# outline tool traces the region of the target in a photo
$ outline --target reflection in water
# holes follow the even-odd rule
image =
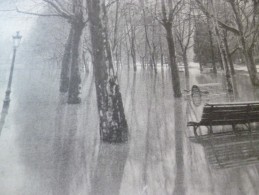
[[[184,167],[183,148],[183,132],[185,121],[183,116],[183,112],[182,99],[176,99],[174,104],[175,122],[175,149],[176,169],[176,173],[175,184],[174,195],[185,195],[184,178]]]
[[[23,115],[22,120],[25,124],[19,125],[20,131],[17,139],[19,146],[19,155],[27,177],[26,181],[30,183],[30,188],[26,188],[24,194],[58,194],[66,195],[73,194],[81,194],[83,190],[85,195],[89,189],[89,179],[94,162],[94,152],[96,153],[95,147],[98,143],[99,138],[97,128],[99,123],[93,120],[93,116],[96,114],[94,97],[93,93],[94,85],[94,81],[91,76],[82,89],[85,95],[83,96],[81,105],[66,105],[67,98],[66,94],[60,95],[57,105],[46,106],[40,103],[33,103],[27,106],[28,110],[22,109],[26,113],[30,113],[29,117]]]
[[[5,119],[8,113],[9,107],[9,103],[5,103],[4,101],[1,113],[0,124],[0,135],[1,137],[1,133],[5,123]]]
[[[168,91],[167,87],[167,81],[166,74],[164,74],[164,70],[162,68],[162,75],[161,80],[162,90],[157,99],[160,105],[161,106],[160,111],[156,112],[156,119],[159,120],[159,116],[161,113],[160,121],[161,119],[161,124],[164,128],[164,135],[166,138],[167,139],[163,139],[161,135],[158,133],[158,137],[160,141],[160,145],[162,152],[161,152],[165,157],[166,151],[165,147],[166,148],[170,148],[168,150],[170,151],[173,147],[174,149],[174,143],[173,145],[172,140],[170,137],[172,132],[170,127],[170,123],[170,113],[167,112],[168,105],[167,102],[162,99],[161,96],[162,94],[162,97],[166,97]],[[165,182],[164,186],[167,191],[168,192],[164,194],[172,194],[172,192],[173,191],[169,190],[172,184],[173,179],[171,178],[172,174],[171,170],[168,167],[164,166],[163,167],[163,173],[165,178]],[[157,128],[157,132],[162,132],[160,128]],[[172,157],[173,161],[175,160],[174,156],[173,158]],[[163,144],[165,148],[162,147]],[[157,96],[157,92],[155,95]],[[169,121],[168,122],[168,117],[169,118]],[[171,149],[170,147],[171,145]]]
[[[238,135],[229,132],[227,133],[223,133],[216,135],[205,136],[201,136],[197,138],[189,138],[194,142],[201,144],[204,147],[208,162],[215,168],[226,168],[243,166],[253,164],[259,164],[259,132],[254,132],[251,134],[246,132]]]
[[[124,80],[123,92],[128,106],[126,113],[130,122],[132,138],[130,142],[130,154],[128,154],[128,145],[117,145],[103,144],[99,145],[98,122],[94,119],[97,113],[95,96],[91,92],[95,82],[87,82],[92,86],[90,91],[84,91],[82,100],[82,104],[79,108],[61,103],[57,108],[48,108],[46,114],[41,114],[45,106],[37,104],[29,104],[26,113],[30,114],[28,118],[23,117],[24,124],[19,125],[18,145],[15,149],[19,152],[21,165],[25,173],[25,183],[21,188],[30,190],[22,194],[106,194],[174,194],[205,194],[224,194],[217,191],[223,182],[221,178],[228,178],[233,184],[228,191],[236,189],[236,185],[242,184],[244,180],[235,181],[236,176],[244,177],[240,174],[236,174],[232,171],[216,174],[209,173],[205,160],[202,146],[195,144],[190,144],[186,141],[184,133],[186,129],[185,114],[183,108],[185,104],[182,99],[174,100],[172,93],[170,74],[166,72],[152,76],[147,72],[143,71],[135,74],[129,74],[129,78]],[[242,162],[246,164],[252,161],[256,162],[256,155],[258,147],[257,135],[252,137],[245,135],[239,137],[225,134],[225,137],[214,137],[213,141],[208,138],[198,142],[203,145],[207,156],[213,166],[232,166],[233,162],[237,163]],[[198,121],[202,106],[195,107],[191,99],[187,103],[188,113],[191,113],[192,121]],[[248,83],[240,85],[243,79],[237,79],[240,95],[246,98],[259,98],[253,96],[251,88],[247,88]],[[258,180],[256,175],[252,180],[255,184]],[[212,192],[214,185],[216,192]],[[127,193],[129,189],[134,193]],[[214,81],[208,78],[208,82]],[[239,88],[245,86],[241,91]],[[191,87],[186,86],[186,90]],[[252,139],[252,144],[248,141]]]
[[[150,76],[152,78],[153,74],[152,72],[151,75],[147,75],[146,75],[145,79],[146,91],[146,96],[148,105],[147,110],[147,126],[146,137],[146,141],[145,145],[146,149],[145,155],[144,168],[143,181],[146,186],[148,183],[148,171],[149,157],[150,152],[151,154],[152,145],[150,137],[151,137],[152,133],[152,109],[154,97],[154,93],[156,89],[156,85],[157,75],[152,79],[151,79],[151,84],[147,82],[149,77]],[[152,95],[150,95],[150,89],[152,89]]]
[[[57,110],[57,119],[58,117],[57,125],[60,125],[56,129],[55,133],[53,149],[54,149],[54,154],[55,159],[54,160],[55,172],[54,177],[56,182],[52,188],[55,194],[60,194],[69,195],[71,190],[70,189],[71,182],[73,179],[73,167],[70,167],[73,165],[73,161],[75,153],[76,145],[76,136],[78,129],[77,130],[78,118],[78,106],[72,105],[60,105]]]
[[[121,183],[123,177],[124,169],[128,155],[129,147],[128,148],[128,143],[122,144],[113,144],[101,143],[99,147],[99,151],[97,159],[97,162],[93,176],[93,178],[91,178],[91,195],[119,195]]]
[[[131,91],[131,106],[132,104],[131,118],[135,122],[134,126],[135,125],[137,129],[139,125],[138,123],[138,119],[136,109],[135,95],[136,87],[136,74],[134,71],[133,80]],[[134,120],[133,118],[134,116]],[[132,121],[130,122],[132,123]],[[132,126],[132,124],[130,125]]]
[[[199,74],[195,76],[196,79],[199,85],[200,84],[215,83],[222,83],[221,77],[219,77],[218,73],[217,75],[213,74]]]
[[[187,103],[186,110],[187,121],[197,121],[199,120],[198,113],[199,112],[196,108],[195,110],[195,102],[196,100],[190,97],[190,96],[186,99]],[[201,104],[198,106],[196,106],[197,107],[199,107]]]
[[[92,137],[90,133],[85,128],[85,123],[89,125],[90,121],[88,112],[82,112],[81,105],[66,105],[66,98],[62,97],[59,104],[57,108],[55,127],[55,132],[52,149],[53,148],[54,163],[53,161],[54,171],[53,175],[52,188],[53,194],[63,194],[61,195],[79,194],[82,190],[86,195],[89,189],[82,189],[89,187],[82,185],[87,183],[87,179],[91,173],[92,166],[93,168],[95,150],[93,149],[97,144],[96,139],[90,140],[86,143],[86,136]],[[82,98],[82,104],[84,105],[84,109],[90,111],[91,107],[92,97],[94,85],[94,80],[91,76],[88,81],[88,85],[82,90],[87,94],[85,98]],[[82,121],[83,117],[84,124],[80,123],[80,119]],[[81,185],[81,188],[77,187]]]
[[[192,96],[192,99],[193,105],[197,107],[201,105],[202,103],[202,99],[200,95],[196,95],[198,96]]]
[[[246,132],[242,132],[237,135],[232,132],[223,132],[219,134],[208,135],[204,135],[197,138],[193,137],[189,139],[193,142],[201,144],[204,148],[205,154],[209,163],[215,168],[221,168],[238,167],[253,164],[259,164],[259,132],[253,132],[251,135]],[[259,101],[259,94],[254,93],[256,89],[251,86],[249,79],[246,75],[237,74],[232,80],[234,93],[226,96],[208,96],[210,102],[248,101]],[[202,113],[203,103],[198,107],[193,107],[194,102],[187,101],[187,111],[188,121],[199,121]],[[204,75],[202,76],[197,76],[198,83],[203,83],[211,81],[215,82],[216,81]],[[218,78],[222,78],[222,83],[224,83],[225,78],[220,74]],[[198,117],[192,117],[196,115],[192,113],[197,113]]]
[[[237,86],[237,82],[235,74],[234,76],[232,76],[233,91],[234,101],[235,101],[239,99],[239,94]]]

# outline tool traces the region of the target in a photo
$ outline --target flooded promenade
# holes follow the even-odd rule
[[[82,103],[78,105],[66,105],[66,96],[58,93],[59,85],[60,67],[46,59],[44,47],[37,47],[36,37],[43,37],[38,30],[40,26],[44,31],[44,20],[33,20],[30,27],[33,38],[29,39],[25,34],[23,45],[19,49],[17,57],[17,64],[14,74],[10,106],[1,110],[0,125],[0,195],[7,195],[168,195],[255,195],[259,194],[259,157],[259,128],[254,124],[252,134],[242,133],[238,136],[229,131],[229,127],[219,127],[216,135],[208,136],[207,129],[198,129],[199,138],[194,137],[192,129],[187,127],[187,122],[191,120],[199,120],[202,111],[203,105],[209,102],[259,101],[259,88],[252,87],[248,75],[245,71],[238,71],[233,80],[235,92],[231,95],[225,93],[224,86],[224,77],[221,72],[216,76],[212,74],[201,74],[197,65],[192,63],[190,69],[190,78],[186,79],[183,72],[180,73],[183,94],[182,98],[174,99],[169,68],[159,69],[157,74],[138,68],[136,73],[126,68],[119,69],[119,81],[127,120],[129,127],[129,141],[124,144],[107,144],[100,141],[99,128],[94,78],[92,72],[82,74]],[[220,83],[222,87],[219,91],[210,93],[197,100],[193,100],[185,90],[189,90],[194,84],[207,84],[210,83]],[[3,103],[9,68],[9,62],[7,58],[0,61],[0,103]],[[7,45],[6,36],[0,42]],[[11,53],[11,48],[6,47],[6,53]]]

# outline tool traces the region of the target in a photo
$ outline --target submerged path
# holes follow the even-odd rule
[[[197,118],[201,114],[202,106],[197,107],[186,97],[175,100],[173,95],[169,70],[159,71],[157,75],[148,72],[139,70],[135,73],[124,70],[120,71],[120,82],[127,120],[129,125],[129,143],[116,145],[100,143],[99,137],[95,90],[92,73],[83,75],[82,96],[82,103],[78,105],[66,105],[66,96],[58,94],[59,76],[60,68],[50,60],[45,47],[39,47],[35,37],[44,40],[44,33],[51,32],[43,28],[46,23],[43,19],[34,19],[30,27],[31,39],[24,37],[24,41],[19,49],[12,90],[10,107],[1,114],[0,125],[1,129],[0,142],[0,194],[7,195],[82,195],[88,194],[105,195],[153,195],[168,194],[185,195],[204,194],[227,195],[231,194],[240,195],[249,194],[254,195],[259,194],[258,155],[258,141],[256,131],[252,138],[245,135],[238,138],[228,133],[223,136],[206,137],[206,129],[198,133],[204,134],[201,141],[194,140],[192,132],[186,128],[186,124],[188,120]],[[247,75],[239,74],[236,77],[236,91],[234,99],[239,101],[246,100],[259,100],[259,90],[251,87]],[[191,77],[187,82],[181,72],[182,85],[183,89],[189,88],[192,84],[223,82],[220,74],[216,77],[199,73],[195,66],[191,71]],[[3,101],[9,67],[3,59],[1,63],[0,101]],[[226,95],[212,96],[202,98],[202,104],[208,101],[231,101]],[[7,43],[5,39],[1,38],[0,43]]]

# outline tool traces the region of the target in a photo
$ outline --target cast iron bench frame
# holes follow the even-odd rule
[[[248,129],[251,133],[251,123],[255,122],[259,122],[259,101],[257,102],[246,102],[224,103],[209,103],[204,105],[202,116],[200,121],[198,122],[191,121],[187,123],[187,126],[189,126],[193,127],[194,133],[196,137],[197,135],[197,130],[200,126],[204,126],[208,127],[209,133],[213,133],[212,128],[212,126],[216,126],[231,125],[234,132],[236,132],[236,125],[244,124]]]

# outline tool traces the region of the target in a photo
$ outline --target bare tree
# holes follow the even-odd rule
[[[258,38],[259,25],[257,19],[256,15],[256,11],[254,9],[253,5],[246,1],[241,2],[240,0],[227,0],[227,1],[232,9],[237,27],[239,33],[238,34],[239,39],[248,70],[252,84],[257,85],[259,85],[259,80],[257,74],[257,70],[254,61],[253,52],[255,45],[255,43]],[[252,9],[252,14],[251,12]]]
[[[199,7],[203,12],[207,16],[215,18],[215,23],[226,30],[232,32],[236,36],[237,36],[240,44],[243,55],[244,55],[246,64],[252,85],[259,85],[259,79],[257,75],[257,70],[254,61],[253,56],[253,52],[255,45],[256,41],[258,38],[259,28],[257,8],[258,3],[249,1],[235,0],[225,0],[229,5],[232,11],[234,20],[233,19],[234,25],[229,25],[225,23],[221,20],[215,15],[211,14],[209,10],[205,7],[201,0],[195,0]]]
[[[106,62],[105,49],[105,42],[104,44],[105,37],[103,37],[103,28],[101,20],[101,4],[100,0],[86,0],[88,8],[88,13],[90,24],[90,30],[92,47],[94,72],[97,98],[98,111],[100,122],[99,126],[100,130],[101,139],[106,142],[123,142],[127,140],[127,136],[128,128],[125,116],[124,111],[122,100],[119,87],[116,76],[109,72],[109,66]]]
[[[188,5],[186,1],[185,8],[180,12],[179,12],[176,18],[176,27],[174,28],[175,30],[175,35],[177,39],[178,43],[180,47],[180,54],[183,60],[185,72],[185,76],[188,77],[189,77],[188,59],[187,54],[188,50],[193,46],[190,43],[190,41],[192,37],[194,31],[194,27],[191,14],[192,10],[188,1]]]
[[[86,13],[85,4],[83,0],[72,0],[74,1],[65,0],[62,4],[60,0],[41,0],[45,3],[50,7],[49,13],[39,14],[41,13],[36,13],[21,11],[18,8],[17,11],[22,13],[48,17],[51,16],[61,17],[67,20],[71,24],[71,28],[65,47],[62,63],[61,77],[60,90],[62,92],[68,92],[68,103],[72,104],[76,104],[82,102],[79,96],[80,92],[80,86],[81,82],[80,73],[80,68],[79,70],[80,62],[79,58],[80,56],[80,45],[82,33],[87,21],[86,17]]]
[[[132,58],[133,68],[135,72],[137,69],[137,64],[136,66],[137,61],[136,44],[136,32],[137,28],[135,24],[133,22],[133,17],[135,16],[135,12],[134,7],[136,6],[128,6],[128,14],[125,15],[125,19],[127,31],[128,38],[129,40],[130,49],[130,53]],[[131,4],[129,5],[132,5],[132,0],[131,0]]]
[[[167,38],[167,41],[169,53],[170,66],[171,70],[172,83],[175,97],[180,97],[182,96],[181,92],[180,83],[179,73],[177,64],[176,59],[176,54],[174,38],[172,29],[175,15],[180,11],[183,5],[183,1],[181,0],[177,1],[175,4],[173,0],[168,0],[166,5],[165,0],[161,0],[162,16],[161,24],[162,24],[165,29]]]
[[[225,72],[227,86],[227,90],[230,92],[233,92],[233,88],[232,84],[231,77],[229,69],[229,64],[227,55],[226,50],[226,46],[225,48],[224,42],[220,33],[219,25],[217,21],[216,14],[216,10],[214,5],[214,1],[212,0],[210,0],[210,9],[211,7],[212,14],[211,18],[215,33],[216,39],[218,44],[221,57],[223,65]]]
[[[213,28],[217,42],[221,58],[221,59],[225,72],[227,87],[227,88],[229,92],[233,92],[233,88],[231,80],[231,77],[229,69],[229,64],[227,55],[226,50],[222,36],[220,31],[219,24],[217,16],[217,12],[213,0],[209,0],[208,5],[208,9],[202,4],[200,0],[196,0],[197,3],[199,7],[212,22]]]
[[[209,35],[210,45],[210,50],[212,61],[213,72],[216,74],[217,74],[217,69],[216,67],[215,56],[213,42],[213,32],[212,34],[213,30],[212,25],[210,23],[211,21],[209,17],[207,16],[206,15],[207,22],[207,26]]]
[[[147,46],[148,51],[150,59],[150,64],[153,69],[154,69],[155,73],[157,73],[157,67],[155,58],[156,50],[156,44],[154,39],[155,29],[155,21],[153,20],[150,22],[147,21],[148,16],[147,16],[146,12],[146,8],[145,1],[143,0],[139,0],[140,4],[140,6],[142,9],[142,16],[141,16],[143,20],[144,31],[145,37],[145,46]],[[152,37],[150,40],[149,31],[149,27],[150,23],[152,26]],[[155,1],[155,5],[154,14],[157,14],[156,11],[157,4],[157,0]],[[149,18],[151,18],[150,16]]]
[[[80,86],[81,82],[79,65],[80,61],[79,62],[80,50],[80,44],[82,35],[86,22],[85,17],[84,19],[85,12],[83,0],[73,0],[73,12],[74,14],[72,18],[71,25],[72,30],[73,28],[72,45],[72,61],[70,73],[70,78],[68,94],[68,103],[73,104],[82,102],[79,96],[80,92]]]

